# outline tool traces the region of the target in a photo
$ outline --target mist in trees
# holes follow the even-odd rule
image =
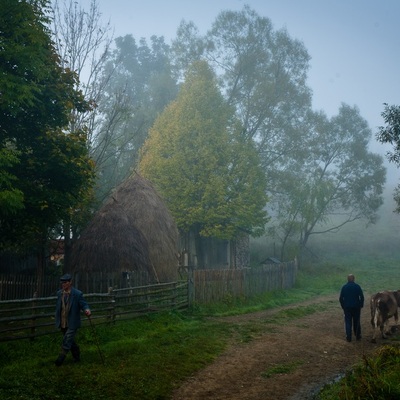
[[[99,183],[99,197],[105,197],[119,183],[131,174],[138,161],[138,153],[146,138],[149,130],[157,116],[161,113],[167,104],[176,97],[178,90],[177,84],[173,76],[168,55],[169,47],[164,43],[164,39],[154,36],[150,38],[150,46],[145,39],[141,39],[138,44],[131,35],[115,39],[115,48],[108,58],[104,66],[103,79],[106,82],[98,106],[98,124],[92,149],[92,153],[98,165]]]
[[[310,58],[303,44],[289,36],[286,30],[275,31],[269,18],[260,17],[246,5],[241,12],[226,11],[221,13],[205,36],[200,36],[194,24],[182,22],[172,46],[174,58],[179,66],[185,66],[184,60],[191,62],[196,57],[205,57],[219,74],[219,81],[228,103],[235,107],[237,117],[241,120],[243,127],[242,135],[253,140],[260,156],[261,164],[268,179],[267,191],[271,200],[267,206],[273,219],[266,227],[280,243],[280,257],[285,258],[285,249],[288,242],[296,243],[296,252],[301,252],[307,244],[310,235],[335,231],[345,224],[361,219],[371,223],[376,222],[376,213],[383,201],[382,191],[385,180],[385,171],[381,157],[368,151],[368,146],[372,133],[356,109],[343,104],[337,116],[330,120],[322,113],[311,110],[311,91],[307,85],[307,74]]]
[[[99,203],[135,169],[140,168],[162,191],[183,231],[194,227],[199,235],[232,238],[240,231],[258,235],[265,230],[279,243],[280,257],[287,258],[289,247],[297,252],[305,248],[313,234],[336,231],[347,224],[362,221],[374,224],[381,203],[385,174],[382,158],[368,150],[372,132],[356,107],[343,104],[335,117],[328,118],[323,111],[312,109],[312,92],[307,83],[310,57],[303,43],[290,36],[287,30],[275,30],[272,21],[246,6],[240,11],[223,11],[215,19],[209,30],[202,36],[194,23],[183,21],[177,28],[176,36],[168,45],[163,37],[135,38],[130,35],[113,38],[111,23],[105,23],[96,0],[92,0],[89,11],[70,0],[52,2],[52,23],[48,18],[44,24],[52,30],[54,55],[59,61],[58,74],[69,79],[68,93],[75,96],[62,121],[63,136],[57,145],[76,135],[89,153],[96,170],[96,199]],[[0,166],[2,170],[0,200],[4,214],[14,215],[24,208],[24,191],[15,184],[15,170],[23,168],[29,157],[21,157],[21,149],[2,139]],[[33,99],[47,95],[49,89],[37,84],[30,95],[16,85],[9,91],[10,80],[2,84],[15,98],[8,114],[28,105],[37,114]],[[388,108],[386,112],[388,127],[381,131],[381,142],[397,143],[387,134],[394,125],[392,114],[397,110]],[[92,212],[96,205],[87,191],[76,208]],[[76,228],[76,235],[85,222],[84,218],[62,229],[69,234]],[[29,55],[32,66],[40,62],[39,53]],[[18,21],[8,29],[16,35],[21,27]],[[20,126],[15,115],[9,129]],[[44,145],[48,151],[55,142],[47,141]],[[34,2],[46,8],[50,1]],[[16,60],[16,65],[25,65],[26,59]],[[68,219],[55,217],[60,225]],[[20,2],[20,7],[32,2]],[[267,222],[266,211],[272,218]],[[23,151],[29,154],[29,145]]]
[[[310,236],[318,233],[336,231],[343,225],[361,219],[374,224],[377,210],[382,203],[382,189],[386,178],[382,159],[366,150],[372,133],[357,109],[344,104],[335,117],[328,119],[322,111],[315,111],[311,109],[312,92],[306,83],[310,57],[303,43],[291,37],[285,29],[275,30],[271,20],[260,16],[247,5],[240,11],[224,11],[219,14],[206,34],[201,35],[194,22],[182,21],[170,45],[166,44],[163,37],[152,36],[149,43],[145,38],[134,38],[130,35],[116,38],[113,48],[102,58],[100,80],[101,94],[96,101],[96,122],[91,133],[90,149],[97,166],[98,198],[102,199],[137,167],[140,151],[151,129],[161,131],[157,119],[177,96],[188,71],[198,60],[206,60],[216,75],[216,85],[240,124],[240,136],[244,142],[252,143],[258,154],[258,161],[266,178],[269,203],[264,205],[273,218],[265,228],[280,240],[280,256],[284,259],[287,243],[295,243],[298,251],[305,247]],[[179,135],[181,147],[185,149],[185,136],[192,137],[188,129]],[[171,178],[165,180],[162,187],[166,194],[168,184],[175,187],[178,183]],[[151,154],[150,139],[144,147],[144,154]],[[169,146],[167,142],[159,139],[157,146]],[[195,185],[199,177],[193,174],[191,185]],[[209,147],[203,142],[197,146]],[[183,128],[176,125],[177,132]]]
[[[282,258],[287,242],[295,238],[300,238],[300,248],[305,248],[311,235],[333,232],[338,232],[344,225],[361,219],[368,223],[376,223],[377,213],[383,202],[382,192],[387,170],[383,166],[382,157],[368,151],[368,144],[372,134],[367,123],[360,115],[358,109],[342,104],[338,115],[328,119],[324,113],[310,113],[302,139],[302,147],[292,154],[283,169],[273,171],[273,192],[270,205],[275,218],[271,226],[275,238],[279,237],[281,243],[280,254]]]
[[[257,235],[263,233],[267,219],[264,207],[266,203],[266,178],[253,142],[241,135],[242,127],[235,117],[233,108],[229,106],[219,91],[214,74],[205,61],[196,61],[189,67],[177,98],[164,111],[157,119],[143,148],[140,163],[140,172],[154,183],[166,201],[182,233],[193,232],[199,244],[199,236],[232,240],[245,233]],[[202,253],[198,249],[197,256]]]
[[[384,104],[384,110],[381,114],[385,122],[385,126],[381,126],[378,131],[376,136],[379,142],[389,144],[393,146],[393,150],[387,152],[387,157],[389,161],[395,163],[399,168],[400,164],[400,106]],[[396,203],[396,212],[400,214],[400,183],[396,188],[394,192],[394,199]]]

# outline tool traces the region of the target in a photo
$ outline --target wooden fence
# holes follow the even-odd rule
[[[37,280],[35,276],[31,275],[7,274],[0,274],[0,301],[5,300],[32,298],[37,290]],[[60,287],[59,277],[49,276],[45,276],[42,281],[42,286],[41,297],[54,296]]]
[[[33,275],[7,274],[0,274],[0,301],[17,299],[32,298],[36,293],[41,297],[45,297],[54,296],[60,288],[59,276],[47,276],[43,277],[40,288],[37,287],[37,278]],[[80,273],[74,274],[74,286],[86,293],[107,293],[110,287],[117,288],[126,288],[132,286],[143,286],[149,284],[149,275],[145,272],[113,273],[97,272],[95,273]]]
[[[150,285],[141,287],[111,290],[107,293],[88,294],[84,296],[89,303],[92,313],[91,319],[96,319],[98,323],[114,323],[120,320],[131,319],[145,314],[171,310],[180,310],[188,307],[188,287],[187,282],[173,282],[164,284]],[[12,300],[0,302],[0,342],[22,339],[33,339],[39,336],[60,332],[55,327],[54,314],[57,297],[52,297]],[[83,326],[88,325],[88,320],[83,317]]]
[[[225,270],[193,270],[189,275],[189,279],[193,287],[189,286],[189,292],[191,295],[191,302],[206,304],[225,300],[229,297],[249,297],[275,290],[288,289],[294,286],[296,280],[297,270],[297,261],[292,261],[286,263],[266,265],[259,268],[229,269]]]
[[[193,304],[208,304],[226,300],[228,298],[249,297],[275,290],[292,288],[295,282],[298,264],[294,261],[277,265],[266,265],[257,269],[198,270],[188,269],[187,274],[187,279],[175,282],[123,288],[116,288],[110,287],[108,292],[84,294],[93,312],[92,319],[97,319],[99,323],[113,323],[119,320],[131,319],[145,314],[169,310],[184,309]],[[0,301],[0,342],[19,339],[32,339],[38,336],[59,332],[54,326],[55,296],[43,297],[32,297]],[[59,280],[54,278],[55,282],[50,287],[59,286]],[[84,317],[84,325],[89,323]]]

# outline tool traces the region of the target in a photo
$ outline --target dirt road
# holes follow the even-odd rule
[[[274,317],[286,310],[302,306],[310,305],[310,302],[277,309],[234,317],[225,318],[226,322],[237,324],[244,324],[256,320],[266,327],[247,343],[239,343],[234,341],[228,349],[210,365],[189,379],[174,393],[172,400],[290,400],[311,399],[316,390],[342,373],[356,363],[362,360],[362,356],[371,354],[382,342],[380,339],[376,345],[371,343],[370,313],[367,301],[362,313],[362,340],[349,343],[345,340],[343,318],[343,314],[336,295],[321,298],[312,302],[323,310],[304,317],[274,322]],[[289,368],[288,372],[276,373],[280,368]]]

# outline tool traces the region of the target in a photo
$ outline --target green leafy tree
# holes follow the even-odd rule
[[[357,220],[365,220],[367,224],[376,222],[377,211],[383,202],[382,192],[386,174],[382,157],[367,150],[372,133],[367,123],[359,114],[358,109],[342,104],[338,115],[329,120],[323,113],[311,113],[304,129],[309,135],[302,134],[304,145],[294,153],[285,168],[271,176],[275,193],[271,194],[273,213],[276,217],[275,235],[279,233],[282,242],[281,257],[284,257],[284,248],[289,240],[294,240],[300,250],[304,250],[311,235],[337,231],[344,225]]]
[[[386,154],[389,161],[394,163],[398,166],[400,166],[400,106],[392,105],[391,106],[385,103],[384,106],[384,110],[381,114],[384,120],[385,126],[380,126],[376,136],[379,142],[392,145],[394,149]],[[394,199],[397,205],[396,210],[397,213],[400,213],[400,185],[398,185],[394,193]]]
[[[381,158],[366,151],[371,134],[365,122],[354,109],[345,106],[340,109],[338,116],[329,121],[311,111],[311,91],[306,83],[310,58],[304,44],[290,37],[286,29],[274,30],[270,19],[260,16],[246,5],[241,11],[224,11],[220,13],[205,36],[200,36],[193,23],[182,22],[172,46],[173,60],[178,69],[184,68],[195,59],[206,58],[218,73],[220,88],[229,104],[233,106],[244,128],[242,134],[253,141],[258,151],[268,182],[268,192],[270,199],[271,215],[275,217],[274,222],[269,231],[282,240],[282,258],[288,244],[295,241],[296,250],[305,248],[311,234],[339,229],[340,225],[364,218],[371,223],[376,219],[375,213],[382,201],[380,194],[384,178],[384,171]]]
[[[195,59],[206,58],[215,71],[218,71],[220,88],[229,104],[233,106],[243,126],[242,134],[253,140],[257,148],[267,175],[270,168],[275,168],[276,164],[282,161],[282,157],[295,151],[301,142],[297,128],[311,107],[311,92],[306,83],[310,57],[304,46],[301,42],[290,37],[286,30],[274,30],[272,23],[268,18],[260,16],[246,5],[241,11],[223,11],[218,15],[211,28],[204,37],[200,36],[193,23],[182,22],[172,46],[173,61],[178,68],[184,68]]]
[[[110,33],[110,23],[103,24],[101,20],[101,14],[97,0],[91,0],[88,9],[83,8],[78,2],[71,0],[52,0],[52,22],[51,27],[57,54],[60,56],[60,62],[63,69],[68,68],[74,72],[77,78],[74,85],[75,90],[82,92],[84,99],[93,106],[83,112],[72,107],[68,127],[64,128],[68,134],[84,128],[87,135],[87,146],[92,151],[96,128],[101,120],[98,105],[107,81],[110,77],[106,77],[104,71],[112,40]],[[78,212],[71,212],[70,218],[65,218],[59,228],[54,231],[54,235],[64,237],[64,264],[66,269],[70,269],[70,257],[72,245],[87,222],[98,203],[94,197],[94,192],[89,191],[81,200],[81,204],[77,208]],[[98,171],[100,165],[96,162],[96,170]]]
[[[141,172],[154,183],[166,200],[180,230],[184,232],[192,231],[197,236],[233,239],[244,232],[256,235],[263,233],[267,218],[264,208],[267,201],[265,176],[260,166],[258,155],[252,143],[241,135],[241,126],[235,118],[232,110],[225,102],[217,87],[215,76],[205,61],[192,64],[176,100],[169,105],[156,121],[143,148],[139,167]]]
[[[0,249],[35,251],[38,255],[38,277],[42,275],[49,234],[63,219],[70,217],[90,190],[93,177],[93,164],[88,155],[85,130],[77,130],[66,135],[64,128],[68,126],[73,110],[85,111],[89,108],[81,93],[75,90],[76,76],[70,70],[62,68],[48,29],[49,20],[47,14],[49,5],[48,1],[26,1],[2,0],[0,11],[0,145],[1,184],[0,191],[3,199],[6,192],[15,197],[12,202],[8,201],[7,212],[0,212]]]
[[[22,191],[14,186],[14,184],[17,180],[17,178],[11,171],[14,166],[19,162],[18,153],[14,150],[5,147],[0,149],[0,219],[3,217],[8,217],[16,213],[23,208],[24,195]]]

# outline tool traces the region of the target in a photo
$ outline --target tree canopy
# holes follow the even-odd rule
[[[398,166],[400,166],[400,106],[394,105],[389,105],[385,103],[384,106],[384,110],[381,114],[384,120],[385,126],[381,126],[378,131],[377,136],[378,141],[384,144],[389,144],[393,146],[393,150],[387,153],[387,157],[390,162],[394,162]],[[396,212],[400,214],[400,185],[398,185],[394,193],[394,198],[397,205]]]
[[[141,173],[154,183],[165,199],[181,230],[185,232],[192,231],[206,237],[211,236],[224,239],[232,239],[244,232],[256,235],[263,232],[266,221],[266,213],[264,209],[267,200],[266,193],[266,178],[260,166],[259,158],[252,142],[240,135],[242,127],[235,117],[232,108],[228,106],[218,89],[214,75],[206,62],[200,61],[194,63],[189,69],[176,100],[171,103],[157,119],[144,145],[139,165]]]
[[[149,129],[158,115],[162,112],[166,105],[176,97],[177,91],[177,86],[172,74],[169,58],[169,48],[162,37],[151,36],[149,45],[144,38],[138,42],[130,35],[115,39],[115,49],[107,59],[102,77],[104,85],[97,109],[97,124],[92,143],[91,153],[96,162],[100,185],[98,196],[101,198],[107,196],[113,188],[129,176],[137,162],[139,150],[147,137]]]
[[[339,115],[330,121],[311,108],[311,89],[306,85],[310,58],[304,44],[290,37],[286,29],[274,30],[272,23],[268,18],[260,16],[247,5],[240,11],[222,11],[217,17],[208,33],[202,37],[193,23],[182,22],[172,45],[172,55],[177,67],[183,69],[194,60],[205,57],[218,74],[218,84],[226,100],[234,109],[243,126],[242,135],[252,140],[257,150],[268,181],[268,192],[271,202],[274,225],[270,225],[282,241],[282,250],[290,237],[302,249],[306,244],[310,235],[321,231],[321,225],[327,231],[338,230],[338,219],[331,216],[343,215],[342,224],[362,218],[372,223],[376,220],[376,212],[382,202],[382,187],[385,173],[381,157],[367,151],[367,146],[372,132],[356,110],[344,105],[339,111]]]
[[[63,129],[68,125],[72,110],[83,111],[89,107],[83,98],[82,94],[74,89],[76,76],[72,71],[62,68],[47,28],[49,21],[46,15],[49,6],[48,1],[25,1],[3,0],[0,10],[0,33],[1,37],[0,54],[0,162],[1,169],[0,184],[0,200],[2,204],[0,215],[0,249],[20,247],[24,248],[41,247],[49,231],[74,210],[90,188],[93,176],[93,165],[88,156],[85,131],[81,129],[66,135]]]
[[[214,70],[218,72],[220,88],[228,103],[233,106],[243,126],[242,134],[254,140],[265,169],[272,167],[283,154],[289,154],[297,148],[301,139],[297,134],[296,128],[311,106],[311,92],[307,84],[307,75],[310,57],[303,43],[290,37],[286,30],[274,30],[270,19],[260,16],[247,5],[240,11],[222,11],[216,18],[210,29],[205,36],[200,36],[193,23],[182,22],[172,45],[172,54],[178,67],[183,67],[195,59],[206,58]]]
[[[58,75],[59,88],[67,83],[67,90],[45,93],[52,88],[50,73],[40,66],[43,77],[35,70],[37,77],[28,85],[16,88],[17,102],[11,109],[18,113],[29,105],[34,108],[51,96],[60,95],[52,104],[60,113],[48,111],[30,120],[43,141],[43,132],[77,139],[81,150],[85,141],[96,164],[98,194],[101,200],[136,168],[141,150],[140,168],[149,179],[154,181],[167,200],[181,230],[193,229],[205,236],[232,238],[242,230],[256,235],[263,231],[266,217],[263,207],[268,193],[276,232],[280,232],[284,247],[287,240],[294,238],[300,246],[305,246],[310,235],[319,232],[336,230],[340,224],[362,218],[373,224],[379,206],[384,175],[381,158],[367,151],[370,130],[356,108],[343,105],[332,119],[311,108],[312,93],[307,84],[310,57],[303,43],[291,37],[285,29],[275,30],[270,19],[259,15],[247,5],[240,11],[223,10],[205,35],[201,35],[193,22],[182,22],[171,45],[166,44],[163,37],[152,36],[149,42],[127,35],[116,39],[112,50],[108,41],[104,52],[99,52],[101,64],[89,85],[93,85],[86,93],[95,93],[96,111],[92,113],[89,139],[70,127],[79,128],[77,111],[87,110],[87,104],[77,88],[90,88],[84,85],[78,86],[76,76],[64,67],[69,64],[79,74],[87,65],[71,58],[62,64],[50,40],[48,47],[54,59],[54,74]],[[10,139],[0,153],[0,166],[4,166],[0,203],[6,205],[9,214],[26,209],[24,193],[17,170],[26,168],[27,158],[22,155],[33,151],[32,135],[20,127],[21,137],[28,137],[29,147],[15,146]],[[87,14],[70,0],[64,0],[66,7],[65,25],[56,24],[66,43],[58,43],[59,49],[66,49],[63,58],[80,49],[86,57],[92,45],[80,47],[82,37],[87,33],[94,39],[93,45],[102,43],[104,30],[96,28],[100,13],[94,0]],[[33,42],[24,52],[31,52],[24,62],[38,53],[31,67],[44,58],[36,39],[37,48],[32,50]],[[47,1],[21,2],[42,11]],[[49,123],[43,115],[52,116],[57,123],[40,130]],[[43,12],[39,11],[43,33],[47,22]],[[59,129],[68,123],[70,135],[62,135]],[[16,84],[8,71],[7,87]],[[43,88],[38,86],[45,76],[48,81]],[[18,76],[19,68],[12,67],[12,73]],[[20,120],[20,114],[13,124]]]
[[[368,151],[368,144],[372,133],[366,121],[360,116],[357,108],[342,104],[338,115],[328,119],[324,113],[311,113],[303,130],[303,145],[293,154],[283,170],[274,172],[271,178],[273,182],[271,195],[277,226],[275,233],[280,235],[283,243],[282,250],[289,239],[295,240],[301,248],[305,247],[310,235],[337,231],[347,223],[362,219],[369,223],[375,223],[377,216],[376,212],[383,203],[382,192],[387,170],[383,167],[382,157]]]

